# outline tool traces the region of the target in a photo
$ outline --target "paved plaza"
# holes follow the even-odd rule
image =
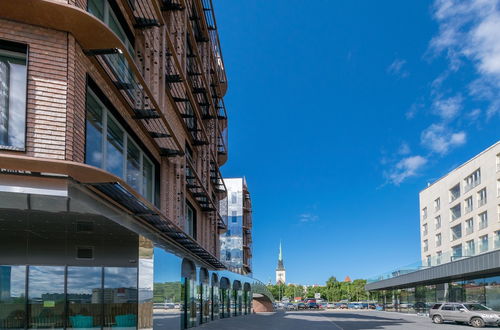
[[[470,326],[460,325],[452,323],[440,324],[442,325],[433,324],[428,317],[406,314],[388,312],[370,311],[294,311],[284,312],[280,311],[275,313],[268,313],[244,316],[235,318],[224,319],[201,326],[202,329],[226,330],[302,330],[306,329],[311,330],[332,329],[343,330],[366,329],[406,329],[410,330],[423,329],[436,329],[451,330],[472,329]]]

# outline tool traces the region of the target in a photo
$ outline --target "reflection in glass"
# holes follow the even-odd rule
[[[65,299],[64,281],[65,269],[61,266],[30,266],[29,271],[29,279],[28,310],[29,314],[28,323],[28,328],[44,328],[55,329],[64,327]]]
[[[24,329],[25,325],[26,309],[25,290],[26,270],[26,266],[0,266],[0,329]]]
[[[494,310],[499,311],[500,311],[500,276],[495,276],[497,277],[492,277],[484,279],[485,283],[485,293],[486,305]]]
[[[69,328],[100,328],[102,324],[102,268],[98,267],[68,267],[67,272],[67,291],[68,319],[67,324]]]
[[[485,293],[484,280],[482,279],[474,279],[476,280],[471,280],[465,281],[464,286],[465,302],[472,303],[477,303],[484,304],[486,303],[485,298]]]
[[[114,174],[119,177],[123,177],[124,170],[123,172],[124,144],[123,131],[118,125],[115,120],[108,116],[107,127],[107,137],[106,160],[106,169],[110,172]]]
[[[141,160],[141,154],[139,148],[130,140],[132,139],[127,139],[127,150],[128,148],[127,157],[127,173],[126,182],[134,189],[139,192],[141,191],[141,170],[140,172],[141,166],[140,164]]]
[[[86,122],[86,147],[85,162],[96,167],[102,167],[102,158],[103,150],[102,152],[103,116],[103,111],[101,105],[96,100],[95,96],[89,91],[87,94],[86,107],[87,105]]]
[[[26,54],[19,52],[4,51],[0,49],[0,145],[17,148],[24,149],[25,141],[26,103],[26,79],[27,75],[26,64]]]
[[[135,329],[137,326],[137,296],[137,268],[115,267],[106,267],[104,270],[104,289],[99,292],[103,297],[104,307],[104,328],[110,328]]]

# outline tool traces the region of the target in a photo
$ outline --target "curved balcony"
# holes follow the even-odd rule
[[[144,79],[126,46],[106,24],[86,11],[75,6],[49,0],[18,0],[14,1],[0,1],[0,17],[23,23],[40,26],[70,33],[73,35],[88,56],[94,56],[129,105],[129,111],[133,118],[139,121],[144,130],[154,141],[162,155],[169,156],[178,156],[183,154],[183,148]],[[139,102],[135,99],[139,94],[141,99],[149,100],[146,102]],[[117,67],[121,68],[122,72],[116,71]],[[140,103],[140,108],[136,107]]]

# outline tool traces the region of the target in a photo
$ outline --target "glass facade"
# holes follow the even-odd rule
[[[426,314],[434,303],[453,302],[457,302],[478,303],[483,304],[497,311],[500,311],[500,276],[493,276],[473,279],[451,281],[442,283],[397,289],[373,291],[370,293],[372,297],[377,297],[379,308],[388,311],[396,311],[404,313],[417,313]]]
[[[228,192],[228,217],[227,230],[220,238],[222,262],[231,270],[238,271],[243,268],[243,179],[226,179],[225,182]]]

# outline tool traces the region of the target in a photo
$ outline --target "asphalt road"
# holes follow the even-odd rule
[[[256,314],[219,320],[201,326],[202,329],[227,330],[305,330],[303,329],[314,330],[330,329],[337,330],[372,329],[403,329],[407,330],[428,329],[458,330],[465,329],[473,329],[469,326],[447,323],[438,325],[432,323],[428,317],[390,312],[372,311],[357,311],[333,310],[331,311],[294,311]]]

